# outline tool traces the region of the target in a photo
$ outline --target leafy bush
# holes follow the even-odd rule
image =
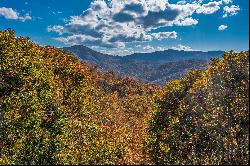
[[[150,122],[149,127],[148,150],[155,163],[160,164],[239,164],[248,164],[249,158],[249,66],[249,52],[243,52],[239,53],[231,52],[225,54],[222,60],[214,59],[204,73],[197,71],[189,73],[187,76],[177,81],[173,81],[168,84],[154,96],[154,102],[158,105],[158,109],[154,114]]]
[[[128,152],[135,148],[141,142],[141,138],[135,131],[141,125],[146,126],[146,123],[140,124],[142,118],[151,110],[149,94],[153,91],[154,87],[150,89],[148,85],[141,84],[128,78],[118,78],[107,73],[100,73],[77,59],[71,53],[48,46],[42,47],[34,43],[30,42],[28,38],[16,37],[11,29],[4,31],[0,31],[0,164],[100,164],[133,163],[143,160],[143,156],[131,160],[131,154]],[[141,119],[133,118],[125,109],[133,110],[136,109],[135,114],[141,115]],[[107,92],[99,83],[106,79],[109,90]],[[130,141],[136,134],[139,139],[134,143],[132,147]],[[140,101],[136,106],[132,105],[133,99]],[[132,123],[138,123],[138,126],[130,127]],[[121,123],[128,123],[129,125],[125,127]],[[139,133],[145,133],[144,127]],[[137,147],[137,152],[140,153],[141,149]]]

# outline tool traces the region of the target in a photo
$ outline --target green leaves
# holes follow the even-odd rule
[[[239,53],[232,52],[224,54],[224,58],[220,60],[216,59],[211,62],[209,67],[203,73],[199,72],[191,72],[185,77],[180,80],[171,82],[161,90],[155,94],[154,100],[158,106],[158,110],[155,113],[149,124],[148,150],[155,162],[159,164],[236,164],[248,164],[249,156],[247,155],[248,151],[249,142],[249,86],[245,86],[249,81],[249,52],[243,52]]]
[[[110,73],[102,73],[80,61],[70,53],[49,46],[43,47],[31,42],[27,38],[15,37],[13,30],[0,31],[0,118],[1,122],[0,143],[0,164],[112,164],[121,163],[119,164],[144,162],[146,157],[143,153],[142,142],[145,136],[146,121],[153,109],[150,96],[156,87],[142,84],[130,78],[118,78]],[[103,80],[106,81],[108,89],[100,85]]]
[[[223,59],[212,60],[210,66],[203,73],[199,70],[190,71],[186,76],[179,80],[172,81],[162,89],[155,86],[140,83],[132,78],[118,78],[111,72],[104,73],[81,62],[70,53],[49,46],[43,47],[31,42],[27,38],[15,37],[13,30],[0,31],[0,164],[248,164],[249,116],[249,56],[248,52],[236,53],[226,53]]]

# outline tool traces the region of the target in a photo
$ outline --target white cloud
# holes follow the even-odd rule
[[[144,51],[141,51],[146,53],[150,52],[161,51],[167,50],[169,48],[162,46],[158,46],[154,47],[150,45],[147,45],[142,48]]]
[[[155,50],[154,47],[153,47],[149,45],[146,46],[142,48],[146,51],[154,51]]]
[[[156,49],[156,51],[163,51],[168,49],[168,48],[160,46],[159,45]]]
[[[150,45],[146,45],[148,46],[143,47],[143,51],[144,50],[147,52],[162,51],[170,49],[179,50],[190,51],[194,51],[191,47],[180,44],[179,45],[171,47],[167,47],[161,46],[154,47]]]
[[[0,15],[6,18],[7,19],[18,19],[18,13],[11,8],[9,8],[1,7],[0,10]]]
[[[48,32],[52,32],[52,31],[56,32],[60,35],[62,35],[64,32],[64,27],[59,25],[55,26],[48,26],[47,29]]]
[[[67,44],[71,44],[75,45],[79,44],[83,41],[94,41],[99,40],[90,36],[82,35],[71,35],[73,36],[65,37],[60,37],[56,38],[56,40],[61,41]]]
[[[150,34],[156,39],[159,40],[166,39],[170,38],[175,39],[177,38],[177,32],[173,31],[171,32],[164,32],[154,33]]]
[[[181,20],[175,23],[175,25],[182,26],[188,26],[197,25],[198,24],[198,20],[194,19],[189,17],[190,18],[186,18],[183,20]]]
[[[206,2],[205,4],[203,0],[188,1],[182,0],[177,3],[171,3],[167,0],[93,0],[91,3],[89,8],[80,15],[76,16],[71,16],[64,25],[54,25],[48,26],[47,30],[50,32],[55,32],[60,35],[55,39],[68,44],[71,43],[77,43],[92,46],[98,46],[112,48],[118,47],[119,48],[124,48],[128,43],[167,39],[177,39],[177,32],[164,32],[152,33],[152,31],[163,27],[182,26],[193,26],[198,24],[197,18],[195,18],[197,14],[212,14],[221,9],[225,5],[232,3],[232,0],[217,0]]]
[[[223,9],[223,14],[224,12],[223,18],[230,16],[233,16],[238,14],[238,11],[240,11],[240,7],[235,5],[231,5],[229,8],[229,6],[225,6]]]
[[[62,36],[64,34],[69,36],[80,35],[85,35],[94,37],[99,39],[100,42],[107,43],[111,46],[113,42],[114,46],[136,41],[150,41],[153,39],[158,39],[160,40],[165,38],[176,39],[178,34],[175,32],[168,32],[150,33],[151,30],[166,26],[185,26],[197,24],[198,22],[192,18],[184,19],[196,10],[191,8],[192,4],[180,5],[170,5],[167,0],[142,0],[138,1],[130,0],[125,1],[111,0],[108,4],[102,0],[98,0],[91,2],[90,8],[85,11],[79,16],[72,16],[68,22],[64,25],[48,26],[47,30],[50,32],[55,32]],[[83,44],[86,44],[85,40],[81,40]],[[58,39],[61,41],[66,41],[61,38]],[[190,13],[187,9],[192,10]]]
[[[233,0],[221,0],[224,2],[222,3],[228,4],[233,2]]]
[[[180,0],[182,1],[178,1],[177,4],[183,5],[187,3],[185,0]]]
[[[135,51],[131,48],[121,48],[123,49],[119,48],[112,48],[110,49],[99,49],[100,52],[105,54],[114,55],[124,56],[133,54],[134,52]]]
[[[22,21],[31,20],[32,18],[27,12],[26,14],[22,16],[16,11],[11,8],[1,7],[0,8],[0,16],[2,16],[6,19],[20,20]]]
[[[206,4],[202,4],[196,11],[197,14],[212,14],[216,12],[221,9],[221,6],[225,4],[229,4],[233,2],[232,0],[222,0],[218,1],[211,1]],[[201,0],[200,4],[202,2]]]
[[[93,46],[108,47],[113,48],[111,47],[121,48],[125,48],[125,44],[122,42],[117,42],[113,43],[99,39],[89,35],[84,35],[78,34],[80,35],[74,34],[76,35],[73,35],[65,37],[61,37],[53,38],[56,40],[64,43],[70,45],[79,45],[83,43],[84,42],[85,44]]]
[[[204,14],[212,14],[216,12],[220,9],[220,5],[222,5],[222,1],[213,1],[206,4],[204,4],[199,8],[197,9],[196,13],[201,14],[201,13]]]
[[[152,34],[149,32],[153,29],[163,26],[173,25],[174,20],[179,14],[178,10],[170,7],[167,9],[168,4],[166,0],[161,0],[157,1],[153,0],[144,0],[138,1],[131,0],[125,1],[111,0],[109,4],[102,0],[101,0],[91,2],[90,8],[85,11],[79,16],[72,16],[68,22],[64,26],[60,25],[52,26],[48,26],[47,30],[50,32],[54,31],[61,35],[66,34],[70,41],[75,38],[75,35],[80,35],[91,36],[97,39],[104,45],[115,46],[121,46],[131,42],[138,41],[150,41],[153,39],[158,39],[169,38],[174,39],[178,36],[176,32],[162,32],[158,34]],[[89,43],[89,40],[83,40],[86,38],[81,38],[81,42],[85,44]],[[62,41],[68,41],[64,36],[63,40],[60,38],[57,40]]]
[[[228,26],[226,25],[220,25],[218,28],[219,31],[222,31],[228,28]]]
[[[90,48],[96,50],[101,48],[98,46],[91,46]]]
[[[24,21],[29,20],[33,19],[32,18],[27,12],[24,16],[19,16],[19,19],[24,22]]]
[[[193,50],[191,47],[182,45],[183,44],[180,44],[176,47],[171,47],[171,49],[178,50],[190,51],[194,51]]]

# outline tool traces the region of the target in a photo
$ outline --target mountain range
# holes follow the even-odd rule
[[[73,45],[75,46],[61,48],[64,50],[72,52],[76,56],[80,59],[89,63],[89,64],[94,65],[99,69],[103,71],[113,71],[116,75],[133,77],[144,83],[152,83],[157,84],[163,86],[169,81],[174,79],[178,79],[184,76],[187,71],[195,68],[204,69],[208,63],[211,58],[219,58],[223,56],[223,51],[210,51],[206,52],[200,51],[189,51],[168,49],[168,50],[149,53],[135,53],[130,55],[124,56],[116,56],[104,54],[93,50],[85,46],[81,45]]]

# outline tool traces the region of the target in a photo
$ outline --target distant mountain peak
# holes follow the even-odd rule
[[[107,71],[111,70],[118,75],[127,76],[131,76],[135,77],[139,80],[145,82],[156,82],[164,85],[166,80],[174,79],[178,78],[184,74],[187,69],[196,68],[203,68],[211,58],[220,57],[223,55],[223,51],[210,51],[206,52],[198,51],[188,51],[171,49],[149,53],[135,53],[130,55],[124,56],[116,56],[100,53],[82,45],[76,45],[69,47],[64,47],[63,49],[71,52],[84,61],[97,66],[101,69]],[[168,75],[159,74],[163,72]]]

